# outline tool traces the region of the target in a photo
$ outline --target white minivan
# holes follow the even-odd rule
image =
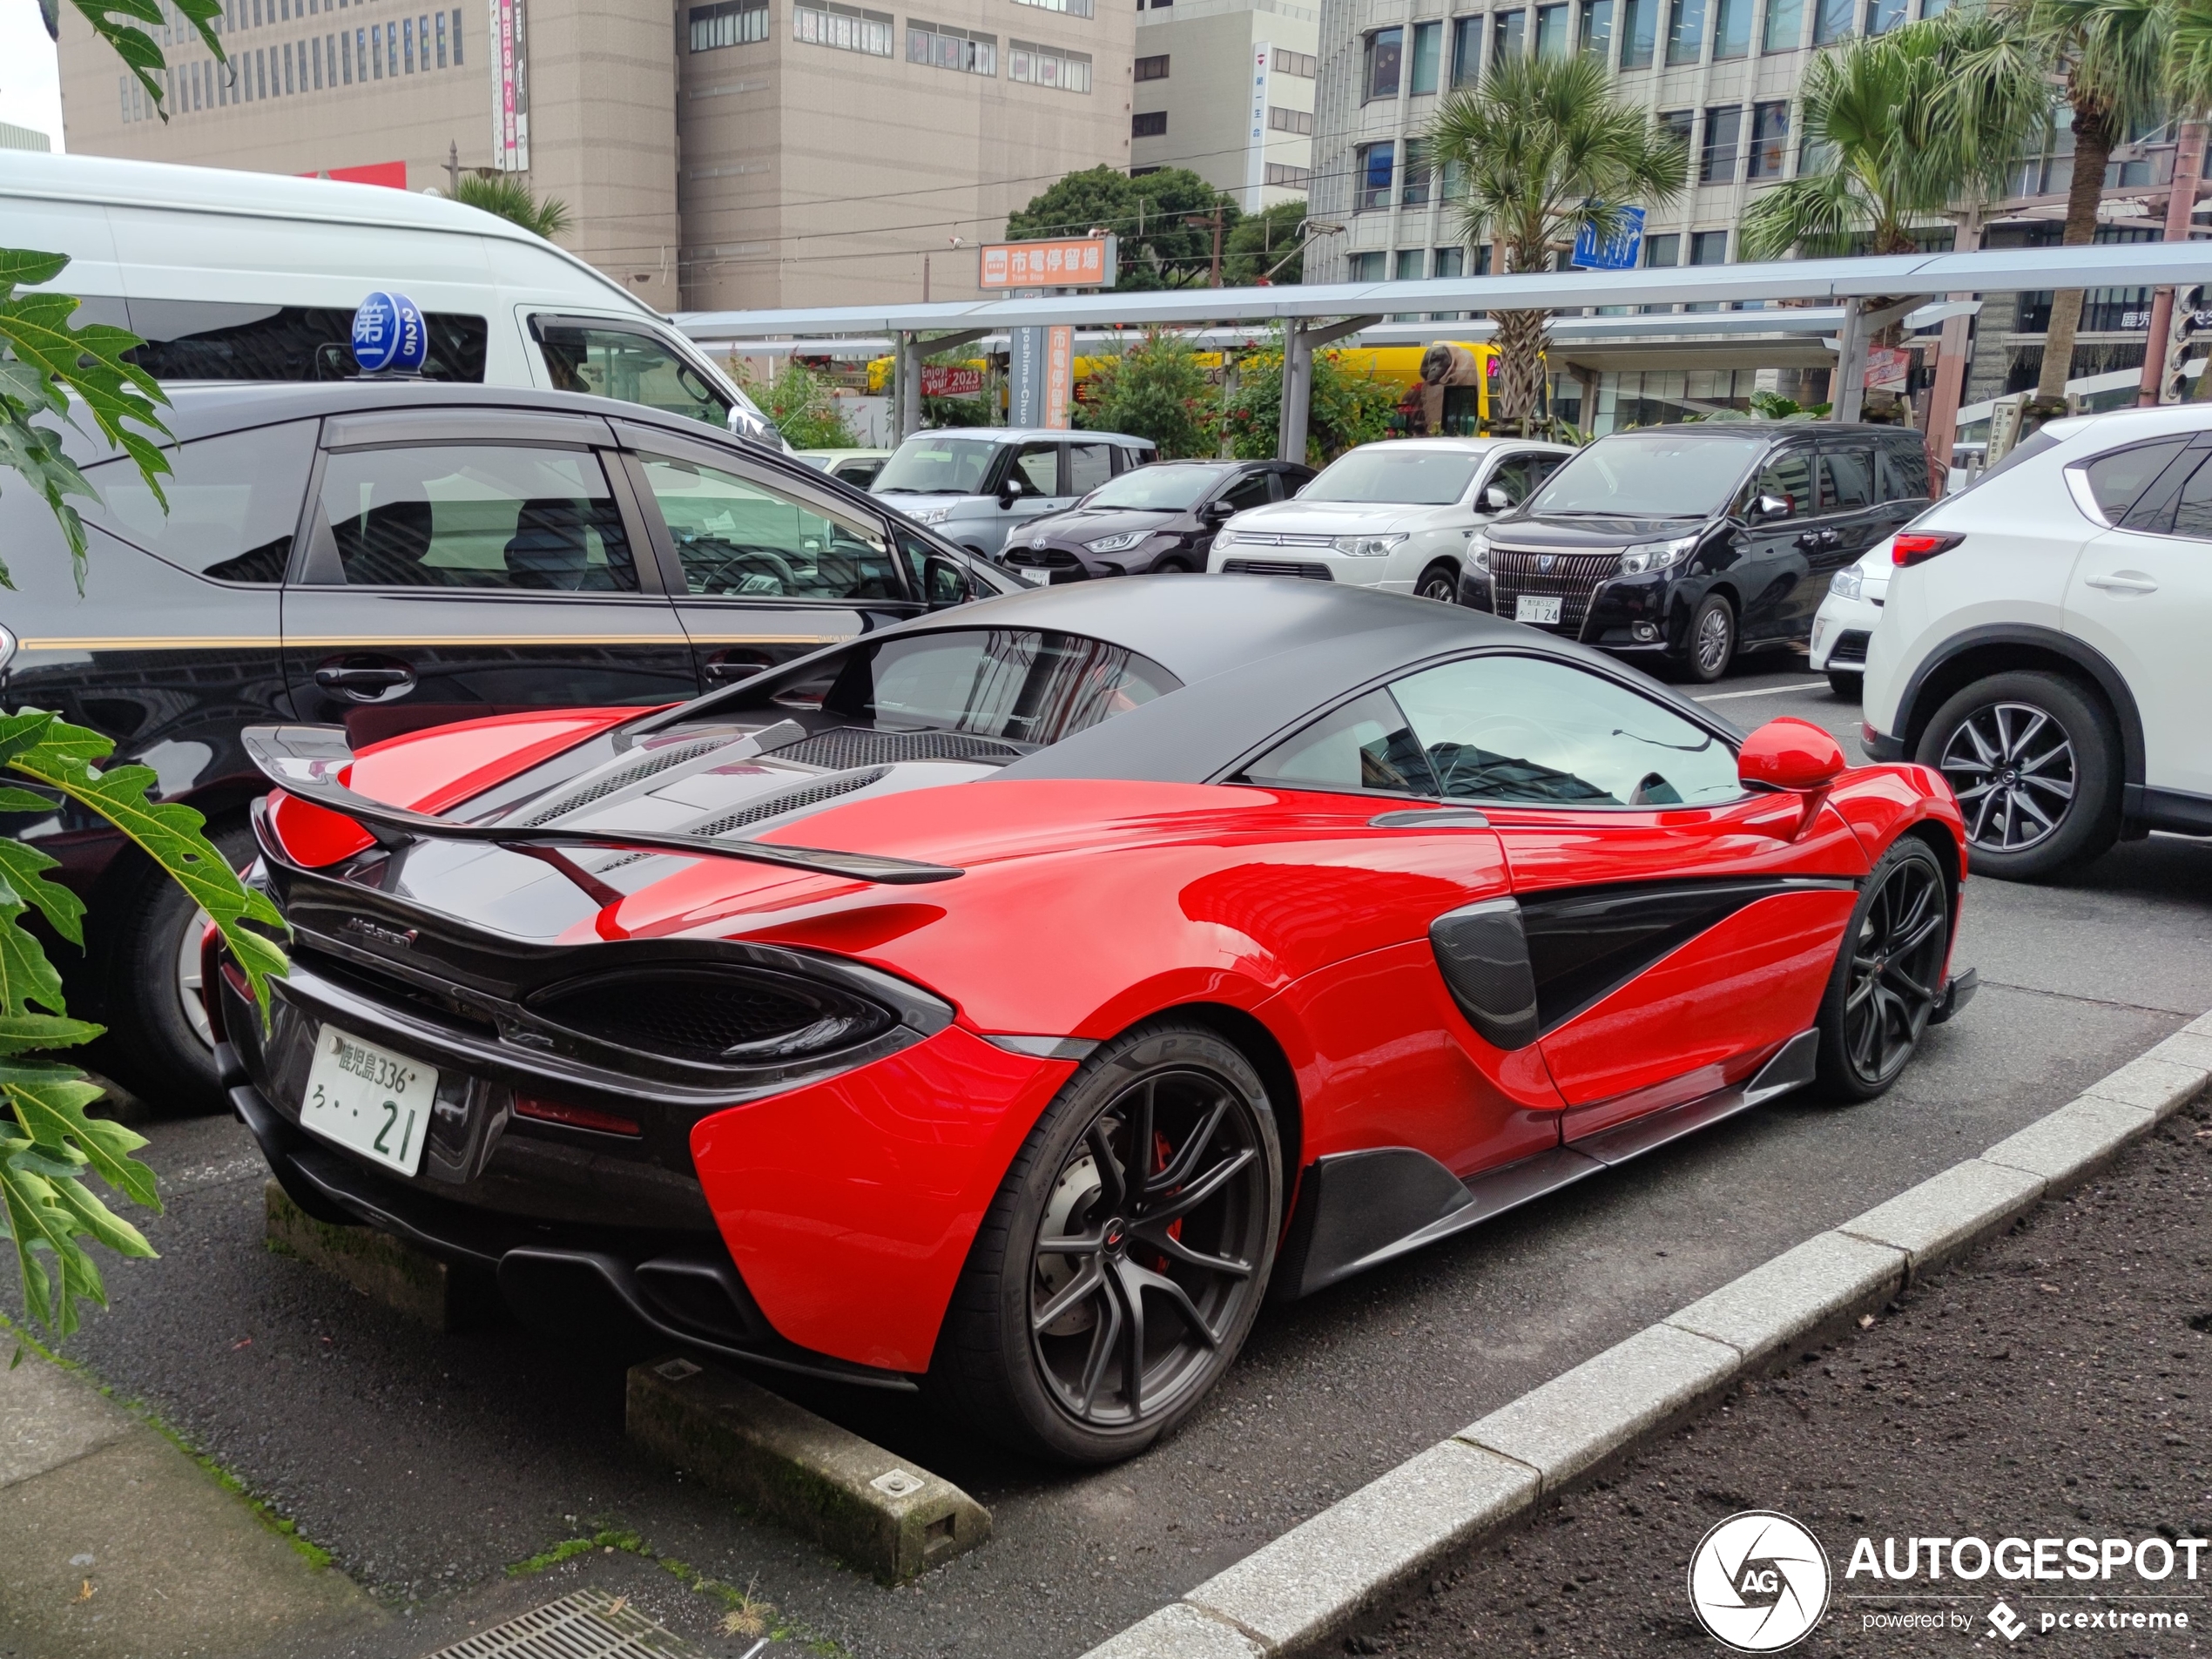
[[[371,291],[402,292],[425,314],[430,338],[429,379],[590,392],[693,418],[783,448],[779,436],[751,400],[658,312],[582,259],[502,219],[442,198],[375,185],[118,158],[10,151],[0,174],[0,246],[68,254],[71,261],[52,287],[84,299],[77,320],[124,326],[147,341],[132,357],[161,381],[344,379],[357,372],[348,346],[353,313]]]

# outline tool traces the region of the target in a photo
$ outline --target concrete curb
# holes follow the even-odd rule
[[[389,1235],[366,1226],[339,1226],[314,1219],[299,1209],[273,1177],[265,1183],[265,1241],[271,1250],[303,1260],[336,1276],[356,1291],[433,1331],[452,1333],[497,1321],[503,1311],[489,1275],[473,1275]]]
[[[1084,1659],[1268,1659],[1316,1654],[1444,1558],[1463,1553],[1509,1527],[1545,1496],[1631,1451],[1794,1347],[1841,1328],[1886,1302],[1912,1280],[1960,1256],[2045,1198],[2084,1179],[2212,1083],[2212,1013],[2089,1087],[2072,1102],[1971,1158],[1794,1248],[1521,1397],[1395,1468],[1095,1649]]]

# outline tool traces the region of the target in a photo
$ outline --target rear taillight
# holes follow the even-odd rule
[[[226,1040],[221,1005],[220,988],[224,981],[224,963],[220,930],[212,920],[205,925],[199,946],[201,974],[200,994],[213,1042],[219,1043]]]
[[[1900,532],[1893,537],[1892,546],[1892,563],[1898,567],[1909,567],[1924,562],[1958,546],[1964,539],[1963,536],[1925,533]]]
[[[517,1116],[603,1133],[636,1137],[642,1133],[639,1124],[631,1119],[563,1102],[517,1092],[513,1097],[512,1109]]]

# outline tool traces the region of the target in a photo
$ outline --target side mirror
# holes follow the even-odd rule
[[[1234,516],[1238,510],[1234,505],[1226,500],[1216,500],[1206,503],[1201,510],[1201,516],[1207,523],[1217,524],[1223,523]]]
[[[1494,483],[1486,487],[1481,492],[1479,504],[1484,510],[1495,513],[1509,511],[1517,504],[1510,494],[1503,486]]]
[[[1793,505],[1788,497],[1772,494],[1762,494],[1757,497],[1752,504],[1751,516],[1754,521],[1763,523],[1791,516],[1794,511]]]
[[[1753,731],[1739,752],[1739,780],[1747,786],[1807,794],[1827,788],[1847,769],[1848,762],[1838,740],[1824,729],[1804,719],[1785,716],[1772,719]]]
[[[931,553],[925,561],[922,578],[923,596],[930,610],[950,608],[969,602],[974,597],[974,584],[968,571],[954,557],[941,553]]]
[[[1001,484],[998,494],[1002,509],[1009,508],[1015,501],[1027,492],[1025,484],[1020,474],[1010,474]]]

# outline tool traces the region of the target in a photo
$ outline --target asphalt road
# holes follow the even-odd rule
[[[353,1651],[397,1659],[568,1588],[570,1574],[599,1572],[680,1628],[711,1635],[722,1607],[628,1555],[593,1554],[545,1580],[516,1582],[507,1566],[604,1524],[635,1531],[648,1549],[752,1591],[798,1627],[862,1656],[1070,1656],[1468,1421],[1802,1239],[1900,1190],[2037,1117],[2212,1004],[2212,846],[2156,838],[2119,848],[2072,884],[2041,889],[1970,881],[1959,960],[1980,968],[1983,991],[1883,1100],[1846,1111],[1786,1100],[1421,1255],[1263,1318],[1239,1365],[1182,1434],[1127,1467],[1076,1476],[1022,1464],[944,1434],[917,1408],[833,1395],[808,1402],[964,1486],[995,1511],[995,1541],[915,1588],[887,1592],[631,1455],[621,1438],[621,1369],[635,1355],[502,1329],[443,1339],[425,1334],[260,1243],[262,1170],[242,1129],[219,1118],[149,1125],[170,1211],[146,1228],[164,1258],[110,1268],[115,1312],[91,1319],[64,1351],[158,1410],[395,1609],[391,1626]],[[1819,721],[1855,748],[1858,711],[1797,666],[1736,676],[1708,693],[1740,725],[1788,712]]]

